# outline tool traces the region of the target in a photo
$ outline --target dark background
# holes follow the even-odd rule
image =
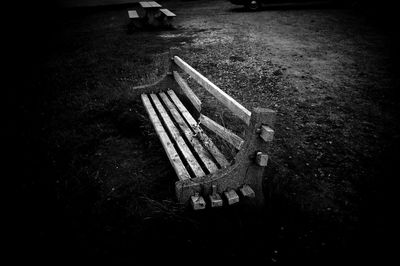
[[[70,260],[74,261],[80,257],[84,258],[81,250],[70,242],[69,232],[64,230],[64,222],[60,207],[55,199],[54,188],[51,184],[52,173],[48,166],[51,162],[46,161],[47,147],[43,147],[38,141],[39,128],[35,126],[42,123],[40,114],[42,106],[40,91],[28,91],[25,82],[30,75],[35,75],[35,66],[47,57],[52,51],[49,42],[62,24],[63,14],[70,11],[62,9],[51,1],[19,1],[6,9],[7,22],[2,26],[6,28],[5,48],[7,71],[7,103],[11,105],[6,115],[11,118],[6,128],[7,138],[7,146],[11,146],[9,151],[11,162],[7,163],[13,183],[10,190],[11,198],[6,203],[11,202],[11,224],[10,228],[12,256],[14,260],[43,261],[41,254],[47,253],[49,262],[52,257],[59,258],[61,263]],[[398,40],[396,34],[397,10],[394,4],[388,1],[360,1],[355,11],[368,16],[379,29],[391,38],[393,61],[398,62]],[[387,260],[390,255],[392,247],[389,243],[389,231],[377,233],[371,233],[371,238],[375,239],[377,246],[373,251],[374,259],[378,262]],[[387,155],[387,168],[382,177],[396,175],[394,171],[396,166],[399,143],[393,143],[393,151]],[[367,247],[363,246],[363,242],[359,242],[358,253],[348,254],[354,261],[363,260],[363,253],[372,251]],[[384,199],[382,208],[390,210],[394,201],[391,194],[382,195]],[[391,217],[384,217],[388,228],[392,227]],[[394,213],[398,208],[392,208]],[[86,9],[79,12],[88,12]],[[27,107],[21,110],[20,106]],[[27,133],[26,129],[33,130]]]

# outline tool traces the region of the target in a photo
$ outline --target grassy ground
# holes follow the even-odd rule
[[[47,14],[54,27],[20,36],[19,56],[14,62],[19,74],[14,83],[21,93],[17,95],[18,143],[15,148],[24,167],[15,168],[22,178],[17,187],[18,227],[16,238],[16,247],[41,260],[57,255],[62,261],[79,259],[116,263],[164,260],[208,263],[212,256],[222,261],[259,260],[268,263],[327,261],[385,259],[386,236],[390,231],[389,213],[392,200],[390,196],[399,138],[397,88],[394,43],[389,34],[369,15],[345,9],[326,8],[278,9],[249,13],[224,1],[168,1],[168,7],[178,15],[174,23],[175,29],[164,31],[127,32],[126,7],[92,10],[78,10],[59,13],[58,17]],[[275,142],[266,176],[267,207],[258,213],[250,212],[239,207],[201,213],[188,212],[174,201],[174,173],[132,87],[154,81],[165,71],[165,64],[158,55],[173,46],[179,47],[183,58],[249,109],[259,106],[274,108],[278,111]],[[207,114],[241,134],[242,130],[224,110],[216,108],[209,96],[192,84],[207,104],[205,108]],[[32,49],[21,49],[29,44]]]

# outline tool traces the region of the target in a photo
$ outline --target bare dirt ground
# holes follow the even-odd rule
[[[17,104],[19,149],[19,159],[26,165],[18,170],[23,178],[17,192],[21,197],[16,248],[30,251],[31,257],[41,260],[54,255],[64,261],[85,260],[114,263],[155,262],[159,260],[187,263],[208,263],[214,258],[224,262],[259,261],[268,264],[295,262],[340,262],[344,260],[386,260],[387,236],[391,232],[390,225],[391,196],[399,137],[399,109],[395,43],[388,28],[367,12],[335,6],[267,8],[259,12],[248,12],[225,1],[160,1],[177,15],[173,29],[128,32],[126,7],[61,11],[52,28],[33,39],[31,33],[21,39],[38,49],[26,55],[22,72],[27,74],[16,82],[25,89]],[[266,208],[256,213],[239,207],[193,213],[175,203],[173,185],[176,177],[132,87],[154,81],[166,70],[158,55],[172,47],[180,47],[181,57],[249,109],[260,106],[277,110],[276,139],[265,179]],[[210,97],[193,84],[194,88],[207,103],[206,110],[211,117],[228,124],[240,135],[242,130],[224,110],[216,108]],[[228,157],[231,150],[225,147]]]

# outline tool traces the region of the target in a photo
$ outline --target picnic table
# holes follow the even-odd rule
[[[141,27],[145,25],[154,26],[170,26],[172,20],[176,15],[166,8],[162,8],[160,4],[154,1],[144,1],[139,3],[138,10],[128,10],[128,14],[132,24],[136,26]]]

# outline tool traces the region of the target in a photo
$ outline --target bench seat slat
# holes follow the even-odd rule
[[[182,114],[182,115],[188,123],[193,130],[197,133],[198,137],[205,145],[208,150],[214,157],[221,167],[225,167],[229,165],[229,163],[225,157],[221,152],[215,145],[211,139],[204,133],[198,125],[196,121],[190,113],[182,103],[176,95],[174,91],[171,90],[167,92],[171,98],[174,103]]]
[[[147,95],[141,95],[142,101],[153,125],[158,136],[161,142],[163,147],[167,154],[167,156],[177,175],[180,180],[186,180],[190,178],[190,176],[178,154],[174,147],[174,146],[167,134],[153,107]]]
[[[136,10],[129,10],[128,13],[130,19],[134,19],[139,18],[139,16]]]
[[[211,154],[203,147],[198,139],[194,136],[193,131],[189,128],[184,119],[178,111],[173,103],[169,99],[165,93],[160,93],[160,96],[175,120],[183,132],[185,137],[193,147],[196,152],[197,153],[209,172],[213,173],[218,170],[217,165],[213,162]]]
[[[192,153],[182,137],[179,131],[176,127],[158,98],[156,94],[151,94],[150,96],[155,106],[159,112],[169,132],[173,138],[176,142],[179,149],[182,153],[186,160],[189,166],[194,173],[196,177],[200,177],[205,175],[205,174],[201,167]]]

